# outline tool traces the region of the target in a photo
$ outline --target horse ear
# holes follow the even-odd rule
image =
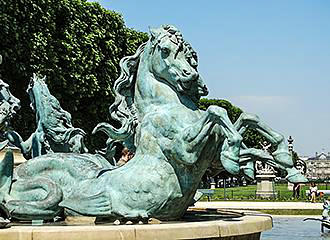
[[[156,38],[157,37],[159,33],[158,29],[154,28],[153,28],[149,26],[149,30],[151,37],[152,40]]]

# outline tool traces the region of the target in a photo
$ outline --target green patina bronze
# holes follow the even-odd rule
[[[7,134],[8,139],[16,146],[20,148],[25,158],[28,159],[42,155],[55,152],[67,152],[84,153],[88,151],[84,144],[83,139],[86,134],[82,129],[73,127],[71,121],[71,114],[61,108],[59,101],[55,97],[51,95],[45,81],[45,77],[41,77],[35,74],[34,74],[27,89],[31,102],[31,108],[35,111],[36,115],[37,128],[25,142],[22,138],[16,131],[8,131]]]
[[[16,112],[20,107],[20,101],[12,95],[7,84],[0,79],[0,130],[2,135],[6,131],[10,120]],[[13,175],[13,169],[9,166],[2,166],[0,163],[0,193],[8,191],[7,187],[11,184],[11,179],[7,177]],[[7,209],[0,205],[0,228],[6,227],[9,222],[8,218],[9,214]],[[0,151],[4,149],[7,145],[9,141],[5,140],[0,143]],[[10,153],[6,155],[6,158],[12,158],[12,154]],[[2,62],[2,57],[0,54],[0,65]]]
[[[51,219],[56,216],[81,215],[104,217],[111,219],[143,219],[151,217],[168,220],[180,218],[189,206],[203,175],[210,164],[215,162],[223,169],[233,174],[244,173],[253,179],[254,175],[253,162],[259,160],[288,171],[288,180],[294,182],[303,182],[307,180],[295,169],[283,137],[264,124],[256,115],[243,113],[236,123],[231,123],[225,110],[216,106],[209,107],[205,112],[197,109],[197,102],[201,96],[207,95],[208,91],[197,69],[198,64],[197,55],[188,42],[184,40],[179,30],[169,24],[156,29],[151,29],[151,35],[148,42],[140,46],[135,55],[123,58],[120,63],[121,75],[115,82],[114,91],[116,95],[115,101],[110,107],[110,116],[121,124],[119,129],[107,123],[100,123],[93,132],[102,131],[109,136],[107,153],[111,155],[113,143],[122,142],[135,153],[135,157],[122,167],[114,167],[100,154],[54,153],[39,156],[18,166],[12,174],[3,174],[13,170],[13,159],[10,153],[0,162],[1,190],[0,201],[4,209],[17,219]],[[242,135],[247,128],[255,129],[265,136],[276,148],[275,152],[268,154],[261,150],[245,148]]]
[[[7,84],[0,79],[0,130],[1,132],[5,131],[8,125],[8,122],[13,116],[20,107],[20,101],[10,93],[8,84]],[[8,140],[4,140],[6,141],[0,142],[0,150],[1,150],[8,144]],[[0,65],[2,62],[2,57],[0,54]]]

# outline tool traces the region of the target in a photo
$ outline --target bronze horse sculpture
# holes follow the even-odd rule
[[[121,127],[117,128],[107,123],[100,123],[93,132],[103,131],[109,135],[108,143],[110,148],[114,142],[122,142],[135,151],[135,157],[119,169],[113,166],[100,154],[54,153],[40,156],[22,164],[13,171],[13,158],[9,152],[0,163],[1,188],[0,201],[5,209],[16,219],[51,219],[59,215],[83,215],[101,217],[112,219],[145,219],[151,217],[168,220],[181,218],[191,202],[202,177],[212,161],[217,161],[224,169],[232,174],[238,174],[242,171],[251,175],[251,163],[257,159],[270,162],[288,171],[288,180],[295,182],[301,182],[306,180],[293,166],[291,157],[281,135],[276,133],[260,121],[255,115],[244,114],[234,125],[229,119],[225,110],[216,106],[211,106],[205,112],[197,109],[197,100],[208,92],[197,69],[197,55],[188,42],[184,40],[179,30],[172,25],[164,25],[157,29],[152,29],[149,41],[139,47],[135,55],[123,58],[120,63],[121,75],[116,81],[114,87],[116,98],[110,109],[111,117],[120,123]],[[256,149],[244,149],[242,134],[249,127],[255,128],[267,137],[278,148],[273,155],[268,155]],[[11,173],[4,176],[4,172]]]
[[[0,131],[4,131],[7,130],[8,123],[20,108],[20,103],[19,99],[18,99],[12,95],[9,89],[9,85],[0,79]],[[0,150],[1,150],[8,144],[8,140],[4,140],[4,141],[0,143]],[[0,54],[0,65],[2,62],[2,57]]]
[[[38,156],[55,152],[67,152],[84,153],[88,152],[83,140],[86,134],[82,129],[73,127],[70,113],[62,109],[59,102],[50,92],[45,82],[46,77],[42,77],[34,74],[30,81],[27,91],[31,101],[30,105],[36,115],[36,129],[25,142],[22,138],[16,131],[7,131],[6,135],[12,144],[19,148],[27,160]]]

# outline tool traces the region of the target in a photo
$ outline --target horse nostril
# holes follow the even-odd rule
[[[191,73],[191,72],[185,69],[183,69],[183,73],[186,75],[190,75]]]
[[[209,91],[208,93],[208,89],[206,85],[203,85],[199,90],[200,95],[203,96],[204,96],[208,95]]]

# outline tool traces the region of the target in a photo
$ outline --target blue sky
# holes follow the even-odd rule
[[[245,111],[256,113],[274,129],[278,130],[287,138],[290,134],[295,140],[294,145],[297,152],[301,155],[312,155],[320,151],[330,152],[330,1],[312,0],[314,1],[294,0],[289,1],[281,0],[266,1],[258,0],[234,0],[230,1],[214,0],[205,1],[197,0],[173,0],[161,1],[141,0],[137,1],[109,0],[100,0],[99,3],[106,8],[121,13],[127,26],[140,31],[148,32],[148,26],[156,27],[162,24],[172,24],[176,26],[182,31],[184,38],[190,42],[199,55],[199,71],[210,90],[209,98],[227,99]]]

